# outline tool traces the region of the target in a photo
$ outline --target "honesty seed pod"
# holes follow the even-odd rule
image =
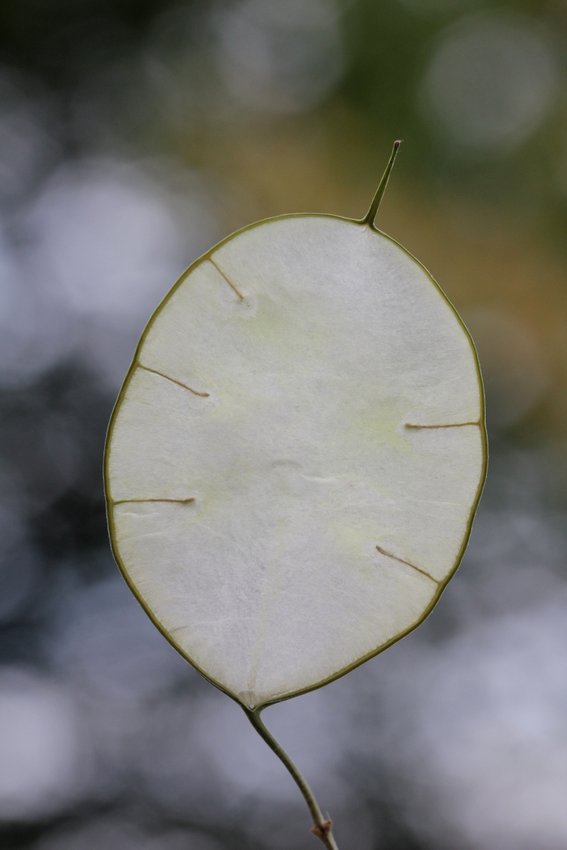
[[[207,678],[241,704],[265,738],[271,738],[258,716],[264,706],[326,684],[374,655],[412,630],[431,610],[462,557],[485,476],[486,444],[482,382],[475,350],[467,330],[439,286],[412,255],[373,225],[398,147],[398,142],[367,216],[359,221],[328,215],[284,215],[243,228],[207,252],[185,272],[153,314],[143,334],[112,415],[105,456],[105,482],[112,547],[124,577],[156,625],[179,652]],[[331,846],[330,830],[311,808],[320,837]]]

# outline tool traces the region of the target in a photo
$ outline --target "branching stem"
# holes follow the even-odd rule
[[[386,167],[367,214],[360,222],[366,224],[372,228],[375,228],[375,219],[389,180],[402,140],[396,140],[393,145],[393,149]]]
[[[315,836],[319,838],[328,850],[339,850],[332,832],[332,823],[330,819],[325,817],[308,784],[292,760],[266,727],[260,716],[261,710],[244,710],[254,728],[285,766],[300,790],[307,804],[313,820],[313,825],[311,830]]]

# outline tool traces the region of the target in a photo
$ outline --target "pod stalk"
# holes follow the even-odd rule
[[[311,831],[323,844],[327,850],[339,850],[332,831],[332,823],[329,817],[325,817],[311,789],[295,764],[283,748],[266,727],[260,717],[261,709],[250,710],[245,708],[244,710],[253,727],[284,765],[290,774],[303,796],[311,814],[313,821]]]

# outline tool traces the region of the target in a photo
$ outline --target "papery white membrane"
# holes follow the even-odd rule
[[[107,488],[115,553],[131,586],[176,646],[210,678],[250,708],[308,689],[345,671],[399,637],[423,619],[459,561],[479,495],[485,464],[482,388],[474,346],[454,310],[421,265],[396,243],[365,225],[329,216],[291,216],[262,222],[231,237],[191,267],[151,319],[119,399],[108,440]]]

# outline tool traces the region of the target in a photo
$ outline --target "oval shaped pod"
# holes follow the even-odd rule
[[[310,690],[338,677],[408,633],[427,616],[462,557],[485,475],[486,453],[482,384],[474,344],[457,314],[428,272],[401,246],[369,224],[331,216],[297,215],[263,221],[230,236],[191,266],[156,310],[143,335],[114,410],[107,440],[105,478],[110,533],[115,557],[131,589],[168,640],[207,678],[247,708],[262,706]]]

